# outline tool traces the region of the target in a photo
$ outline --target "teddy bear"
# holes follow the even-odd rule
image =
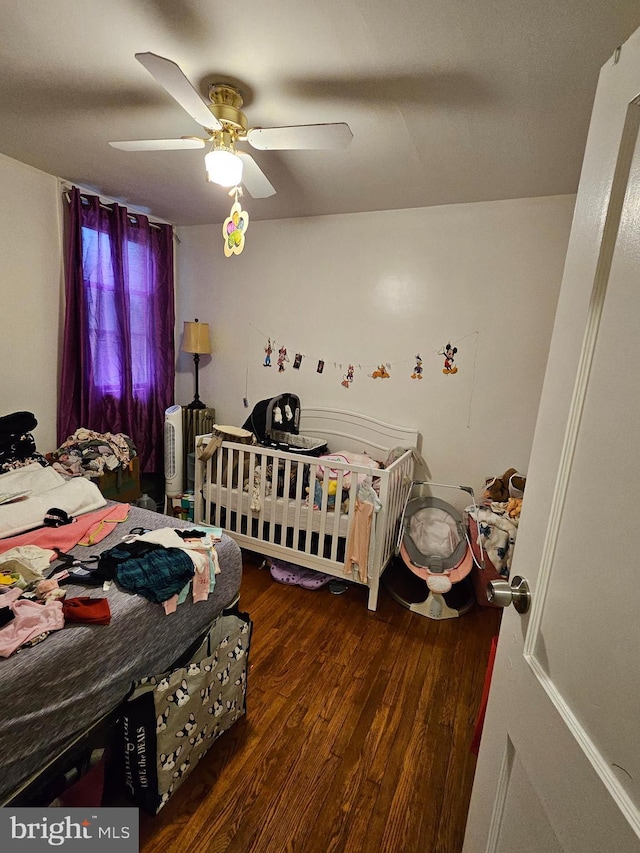
[[[516,468],[508,468],[501,477],[497,477],[489,478],[486,482],[482,497],[483,502],[487,503],[498,502],[507,502],[510,498],[517,497],[521,498],[525,488],[526,478],[517,472]]]

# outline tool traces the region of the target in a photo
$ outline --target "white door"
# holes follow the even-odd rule
[[[602,69],[588,140],[529,471],[512,572],[529,580],[532,606],[526,616],[505,608],[463,851],[613,853],[640,851],[640,141],[640,30]]]

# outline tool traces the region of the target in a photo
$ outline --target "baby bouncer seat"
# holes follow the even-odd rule
[[[461,616],[472,608],[475,600],[469,576],[473,563],[473,555],[466,532],[462,512],[450,503],[434,495],[433,489],[456,489],[471,496],[475,505],[475,499],[471,487],[432,483],[427,481],[413,481],[407,493],[396,549],[397,558],[382,576],[387,592],[399,603],[414,612],[432,619],[446,619]]]

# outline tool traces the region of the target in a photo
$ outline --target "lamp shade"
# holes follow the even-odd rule
[[[196,354],[207,354],[211,353],[211,348],[208,323],[200,323],[196,318],[195,322],[184,321],[183,339],[181,348],[184,352]]]

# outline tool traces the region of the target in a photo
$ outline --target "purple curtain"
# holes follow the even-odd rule
[[[87,196],[74,187],[71,191],[66,226],[65,288],[66,306],[57,429],[59,445],[80,426],[101,433],[125,433],[131,437],[138,451],[142,472],[159,472],[163,471],[163,445],[164,411],[173,403],[175,374],[174,329],[173,233],[172,226],[151,224],[145,216],[132,214],[118,204],[104,205],[96,196]]]

